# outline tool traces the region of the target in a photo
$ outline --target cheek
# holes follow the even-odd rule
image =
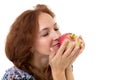
[[[50,44],[51,40],[47,39],[43,39],[45,40],[40,40],[36,42],[35,49],[37,52],[43,54],[48,55],[50,50],[51,42]]]

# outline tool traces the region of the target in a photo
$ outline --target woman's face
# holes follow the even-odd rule
[[[39,21],[38,19],[39,27],[39,32],[35,43],[34,48],[35,52],[45,55],[49,55],[50,53],[50,48],[54,48],[52,49],[56,52],[58,50],[59,46],[59,38],[61,34],[59,31],[59,29],[57,25],[57,24],[53,18],[53,16],[52,18],[49,14],[45,13],[41,13],[39,16]]]

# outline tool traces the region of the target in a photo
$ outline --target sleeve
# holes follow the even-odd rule
[[[20,80],[20,79],[24,80],[20,74],[18,73],[5,73],[2,80]],[[24,76],[24,78],[25,78],[25,77]]]
[[[25,73],[18,70],[9,70],[8,72],[7,70],[2,79],[3,80],[35,80],[32,78],[33,77]]]

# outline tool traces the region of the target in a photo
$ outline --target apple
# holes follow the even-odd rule
[[[81,41],[81,40],[78,36],[73,33],[66,33],[62,35],[61,34],[59,41],[61,46],[63,42],[66,38],[67,39],[70,40],[68,42],[68,46],[73,42],[75,42],[75,45],[80,46],[82,42]]]

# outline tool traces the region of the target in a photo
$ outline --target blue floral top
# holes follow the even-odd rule
[[[6,71],[2,79],[3,80],[35,80],[35,78],[31,75],[17,68],[13,67],[7,70]]]

